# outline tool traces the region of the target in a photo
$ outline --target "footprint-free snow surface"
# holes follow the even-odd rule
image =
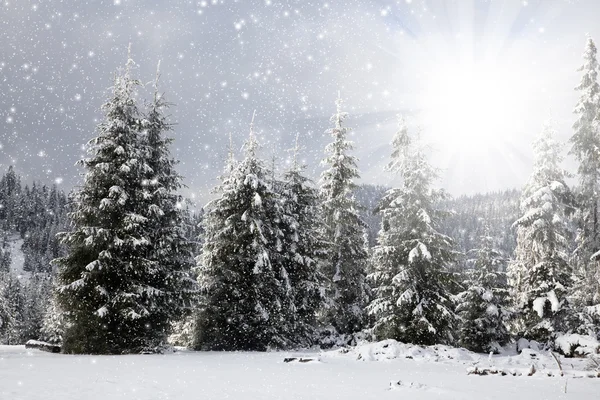
[[[562,360],[565,376],[558,376],[555,363],[549,355],[527,350],[520,354],[489,357],[442,346],[424,348],[388,341],[361,346],[355,349],[320,352],[274,352],[262,353],[240,352],[194,352],[184,351],[166,355],[76,356],[47,353],[18,346],[0,346],[0,400],[83,400],[244,399],[308,399],[380,400],[389,399],[508,399],[512,400],[571,399],[600,399],[600,378],[587,378],[583,360]],[[467,369],[475,366],[486,367],[490,365],[510,372],[504,376],[496,375],[480,376],[467,374]],[[532,377],[526,374],[533,363],[537,372]]]

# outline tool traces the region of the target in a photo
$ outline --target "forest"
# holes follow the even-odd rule
[[[418,345],[452,345],[483,353],[497,352],[507,344],[524,338],[570,357],[575,350],[555,345],[561,336],[575,334],[600,340],[600,245],[598,213],[600,92],[596,47],[591,37],[586,44],[568,153],[578,161],[577,172],[563,170],[564,144],[557,142],[554,124],[544,123],[533,146],[533,167],[527,184],[522,189],[452,198],[440,187],[439,170],[430,162],[430,149],[400,114],[385,173],[400,177],[399,187],[384,187],[361,182],[343,100],[338,96],[327,132],[332,141],[324,148],[323,171],[316,183],[307,175],[298,138],[293,145],[293,161],[283,170],[275,169],[261,155],[261,144],[255,132],[253,115],[241,155],[231,145],[211,201],[199,210],[179,193],[185,183],[171,154],[174,126],[168,118],[168,93],[163,95],[158,71],[147,103],[139,101],[140,79],[135,76],[131,56],[115,76],[111,92],[102,109],[104,115],[87,147],[88,156],[78,163],[86,177],[68,194],[44,182],[24,183],[12,166],[0,178],[0,343],[22,344],[32,339],[60,345],[63,353],[86,354],[162,353],[174,345],[197,350],[262,350],[341,346],[387,339]],[[577,178],[575,186],[567,184],[571,174]]]

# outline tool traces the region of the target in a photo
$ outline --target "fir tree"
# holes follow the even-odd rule
[[[51,295],[51,280],[48,274],[44,273],[32,274],[26,285],[23,286],[24,302],[23,322],[20,328],[20,335],[24,342],[31,339],[38,340],[41,336],[41,330],[49,299]]]
[[[20,177],[16,173],[12,165],[8,169],[7,173],[0,179],[0,220],[2,220],[3,230],[10,231],[18,227],[18,222],[21,218],[23,212],[21,203],[19,198],[22,190]]]
[[[571,192],[565,182],[565,172],[559,167],[562,160],[560,152],[561,145],[554,140],[554,130],[547,124],[534,144],[534,170],[522,194],[521,205],[522,216],[514,224],[517,230],[517,247],[515,251],[514,261],[510,264],[509,275],[513,299],[516,310],[515,330],[526,338],[546,342],[551,341],[556,333],[569,331],[572,327],[573,316],[568,297],[572,287],[572,269],[568,261],[570,232],[568,224],[568,218],[573,209],[573,200]]]
[[[0,343],[4,344],[8,344],[8,338],[10,334],[14,329],[16,322],[12,303],[8,295],[9,276],[8,272],[0,272]]]
[[[437,177],[437,172],[427,161],[424,151],[419,143],[413,144],[402,118],[399,131],[394,138],[392,160],[389,165],[390,170],[400,175],[403,184],[398,188],[389,190],[380,203],[378,210],[382,217],[382,224],[378,236],[378,245],[373,249],[372,264],[373,272],[369,275],[376,297],[367,308],[374,319],[373,331],[378,339],[392,338],[400,341],[426,345],[438,343],[452,343],[455,339],[451,330],[455,328],[455,317],[448,287],[451,278],[447,268],[455,259],[454,244],[450,238],[438,232],[439,221],[446,215],[436,207],[445,194],[431,186]]]
[[[67,323],[64,312],[60,308],[60,306],[57,300],[56,289],[53,285],[53,289],[48,298],[48,304],[44,313],[40,333],[40,338],[41,340],[49,343],[61,345],[63,341],[63,338]]]
[[[111,99],[103,106],[105,117],[98,127],[99,135],[89,142],[89,158],[80,162],[87,170],[83,186],[75,193],[71,213],[72,231],[60,235],[68,250],[67,256],[55,260],[59,267],[58,278],[58,300],[67,320],[62,351],[69,353],[132,353],[155,350],[165,342],[171,323],[170,313],[176,313],[183,305],[186,294],[181,285],[184,265],[180,258],[164,261],[180,248],[176,238],[154,232],[156,220],[173,222],[177,218],[173,216],[172,191],[179,178],[172,174],[168,176],[154,162],[165,162],[171,165],[162,142],[153,147],[149,136],[155,135],[159,143],[162,126],[151,119],[142,124],[134,95],[139,82],[130,76],[134,62],[129,58],[123,74],[116,76]],[[158,181],[148,184],[148,175],[155,177]],[[186,250],[182,244],[182,259]],[[153,133],[141,134],[143,129]]]
[[[286,320],[293,305],[290,282],[281,254],[283,233],[280,229],[282,213],[279,199],[269,183],[269,171],[257,154],[258,143],[251,123],[250,136],[245,145],[245,158],[236,164],[230,154],[222,184],[218,187],[219,197],[208,205],[205,217],[205,238],[202,254],[198,257],[199,281],[203,296],[197,328],[199,333],[194,347],[218,350],[264,350],[268,348],[282,348],[291,346],[290,334],[295,322]]]
[[[580,83],[575,89],[580,92],[580,98],[573,112],[577,115],[577,120],[573,126],[574,133],[570,140],[572,144],[571,152],[579,162],[578,170],[579,186],[577,191],[578,211],[578,232],[576,240],[577,246],[575,252],[578,273],[582,278],[584,285],[580,294],[585,305],[592,305],[600,303],[600,232],[598,217],[598,199],[600,172],[600,136],[598,132],[598,121],[600,110],[600,86],[597,81],[598,71],[597,50],[592,38],[588,37],[585,51],[583,55],[584,62],[579,70],[583,74]]]
[[[6,236],[0,233],[0,275],[9,274],[12,261],[10,249],[8,246],[8,242]]]
[[[330,118],[335,127],[325,131],[333,137],[333,141],[325,149],[326,155],[321,164],[329,167],[322,173],[320,183],[320,196],[322,203],[323,237],[326,242],[327,260],[324,264],[322,270],[329,282],[329,304],[325,311],[325,322],[332,325],[340,334],[350,334],[358,331],[364,327],[366,322],[365,306],[368,304],[370,293],[365,274],[368,255],[365,247],[364,236],[366,225],[360,218],[358,206],[353,194],[356,186],[353,180],[359,178],[356,158],[349,153],[353,148],[353,144],[346,139],[348,128],[343,125],[348,113],[342,112],[342,100],[338,97],[336,102],[337,112]]]
[[[508,316],[507,303],[508,294],[505,268],[506,262],[500,251],[495,249],[495,240],[489,234],[489,228],[486,223],[486,232],[480,239],[480,247],[469,252],[475,258],[471,260],[472,268],[468,271],[467,290],[457,296],[456,312],[459,318],[459,344],[467,349],[478,352],[485,352],[496,351],[507,342],[509,336],[505,323]]]
[[[160,292],[149,323],[156,326],[154,343],[165,343],[168,331],[165,327],[172,322],[190,315],[194,298],[197,294],[196,283],[191,274],[194,265],[192,252],[193,244],[187,237],[185,224],[188,218],[183,205],[185,200],[176,192],[182,187],[181,176],[174,170],[177,162],[170,154],[170,149],[173,139],[165,136],[172,129],[164,113],[169,105],[158,91],[159,69],[157,69],[153,100],[142,124],[145,143],[148,147],[147,162],[148,169],[142,182],[145,187],[143,192],[145,213],[148,219],[145,228],[147,232],[146,236],[150,244],[146,256],[152,265],[145,283]]]
[[[0,341],[5,344],[10,345],[22,344],[26,341],[23,334],[23,328],[26,316],[26,300],[23,286],[16,277],[11,274],[6,274],[0,278],[0,297],[3,304],[0,317],[3,321],[0,327]]]
[[[320,271],[320,265],[324,258],[324,244],[320,231],[318,199],[318,193],[312,186],[310,180],[302,174],[306,166],[301,164],[298,159],[299,147],[297,135],[291,166],[285,173],[280,185],[284,217],[281,222],[284,235],[282,250],[292,292],[293,302],[290,319],[297,322],[292,332],[296,335],[296,343],[307,345],[313,344],[317,324],[316,315],[324,302],[324,278]]]
[[[189,348],[193,348],[195,343],[195,339],[198,333],[198,329],[196,325],[198,321],[198,317],[194,312],[185,318],[174,322],[172,332],[169,338],[169,343],[175,346],[179,346]]]

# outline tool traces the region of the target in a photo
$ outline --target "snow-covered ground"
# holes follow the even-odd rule
[[[245,400],[266,399],[345,399],[415,399],[511,399],[574,399],[600,399],[600,379],[583,377],[584,360],[568,360],[563,364],[567,377],[548,376],[556,367],[549,356],[526,350],[520,355],[495,356],[491,359],[462,350],[443,347],[423,348],[391,342],[385,342],[362,346],[353,350],[306,353],[280,352],[260,353],[238,352],[181,352],[163,355],[99,356],[72,356],[46,353],[38,350],[27,350],[22,346],[0,346],[0,400],[86,400],[241,399]],[[466,370],[474,365],[487,366],[491,363],[498,367],[525,371],[533,362],[538,370],[533,376],[467,375]],[[318,361],[284,363],[284,358],[292,356],[314,358]],[[563,393],[567,381],[567,394]]]

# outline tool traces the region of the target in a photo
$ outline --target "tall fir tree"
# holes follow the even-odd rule
[[[578,171],[579,185],[576,192],[578,205],[577,221],[579,226],[576,240],[575,259],[578,274],[583,284],[579,296],[585,305],[595,305],[600,303],[600,224],[598,212],[598,195],[600,191],[599,181],[600,177],[600,135],[598,131],[598,126],[600,114],[600,86],[597,81],[598,72],[597,49],[592,38],[588,37],[586,47],[583,55],[584,63],[579,69],[582,73],[580,84],[575,88],[581,95],[573,112],[577,115],[577,119],[573,127],[574,133],[570,140],[572,145],[571,152],[579,162]]]
[[[524,337],[546,343],[551,343],[556,333],[570,331],[573,327],[574,314],[568,299],[572,288],[572,268],[569,262],[569,242],[572,236],[569,227],[569,214],[573,212],[573,196],[565,181],[565,171],[559,166],[562,160],[560,143],[556,142],[554,129],[547,124],[534,144],[534,163],[533,172],[522,194],[521,203],[522,215],[514,224],[517,230],[517,244],[513,261],[509,268],[509,279],[516,313],[514,323],[514,330]]]
[[[320,213],[317,190],[312,186],[310,180],[302,174],[306,166],[300,163],[298,159],[300,149],[297,135],[291,166],[284,174],[283,179],[280,185],[283,210],[283,216],[281,224],[284,236],[282,250],[292,292],[293,304],[291,319],[297,322],[293,330],[296,344],[309,345],[314,343],[316,337],[317,319],[317,314],[325,302],[324,284],[326,280],[319,269],[325,257],[325,244],[322,238],[319,220]]]
[[[142,137],[148,148],[147,161],[148,168],[142,183],[146,187],[143,191],[145,214],[148,218],[145,228],[150,245],[147,249],[146,257],[152,262],[151,273],[147,278],[146,284],[160,291],[160,296],[153,313],[152,317],[157,335],[156,342],[165,343],[168,331],[165,327],[171,322],[178,321],[189,316],[197,293],[196,281],[192,274],[194,263],[193,253],[194,243],[187,237],[186,226],[188,219],[187,211],[184,207],[184,199],[177,193],[182,187],[182,178],[176,171],[177,162],[170,153],[170,147],[175,139],[165,136],[173,129],[165,114],[169,105],[159,91],[158,86],[160,75],[160,63],[158,64],[153,97],[146,117],[142,122]]]
[[[325,322],[335,328],[339,334],[351,334],[360,330],[366,325],[366,317],[365,306],[369,303],[370,289],[366,280],[366,269],[368,257],[364,239],[366,225],[360,217],[357,203],[354,197],[355,184],[354,180],[359,178],[356,157],[350,154],[354,144],[347,140],[348,127],[343,126],[348,113],[342,111],[342,101],[339,95],[336,103],[337,111],[331,118],[334,127],[325,131],[334,139],[325,149],[326,156],[321,163],[328,167],[321,175],[319,193],[322,203],[323,238],[326,242],[327,261],[323,265],[322,270],[329,282],[329,303],[324,312]]]
[[[17,278],[11,273],[0,275],[0,308],[2,323],[0,327],[0,342],[4,344],[11,345],[23,344],[27,339],[23,334],[23,330],[26,320],[26,299],[23,286]]]
[[[71,214],[72,230],[60,235],[68,250],[67,256],[55,260],[58,267],[58,299],[67,319],[67,329],[64,336],[63,351],[67,353],[117,354],[155,351],[163,345],[170,326],[171,319],[184,305],[186,291],[181,271],[182,265],[179,258],[162,263],[180,247],[176,237],[154,232],[156,219],[170,222],[177,221],[168,207],[173,205],[172,191],[178,180],[177,176],[160,169],[170,164],[164,141],[152,148],[149,137],[154,134],[159,142],[162,133],[161,116],[144,127],[136,103],[135,90],[139,83],[130,76],[134,62],[129,58],[123,73],[116,76],[111,98],[103,107],[105,117],[98,127],[98,136],[89,142],[90,158],[80,161],[87,170],[84,183],[74,194]],[[147,182],[150,174],[156,182]],[[186,256],[184,244],[182,256]]]
[[[400,119],[398,133],[394,136],[392,159],[388,168],[401,176],[402,186],[389,190],[381,201],[377,209],[382,217],[382,224],[378,236],[378,245],[373,249],[372,262],[373,271],[369,276],[376,296],[367,309],[374,319],[373,331],[378,339],[392,338],[400,341],[425,345],[440,343],[452,343],[456,339],[452,331],[457,325],[449,290],[451,277],[448,267],[456,258],[452,239],[438,231],[438,226],[445,213],[436,207],[445,196],[444,192],[432,187],[438,173],[429,163],[418,139],[416,144],[409,136],[404,120]]]
[[[486,353],[499,350],[500,346],[504,345],[510,337],[505,323],[510,315],[508,311],[508,293],[505,269],[506,265],[506,259],[496,247],[496,241],[490,234],[489,224],[485,223],[484,234],[480,239],[480,247],[469,252],[471,268],[467,271],[468,277],[466,284],[467,290],[456,296],[456,313],[459,318],[458,343],[469,350]]]
[[[4,340],[8,332],[12,327],[14,323],[14,317],[7,297],[6,296],[6,288],[7,284],[6,280],[9,273],[0,272],[0,342],[4,344]]]
[[[285,348],[293,344],[291,338],[294,321],[288,321],[293,303],[289,278],[281,252],[283,241],[283,233],[280,228],[282,215],[281,204],[276,193],[272,190],[269,173],[263,162],[257,155],[258,144],[252,122],[249,137],[245,144],[245,158],[237,164],[230,155],[222,182],[218,189],[219,197],[208,205],[205,220],[205,238],[202,254],[198,257],[199,281],[203,298],[197,328],[198,336],[194,344],[196,348],[219,350],[265,350],[269,348]]]

